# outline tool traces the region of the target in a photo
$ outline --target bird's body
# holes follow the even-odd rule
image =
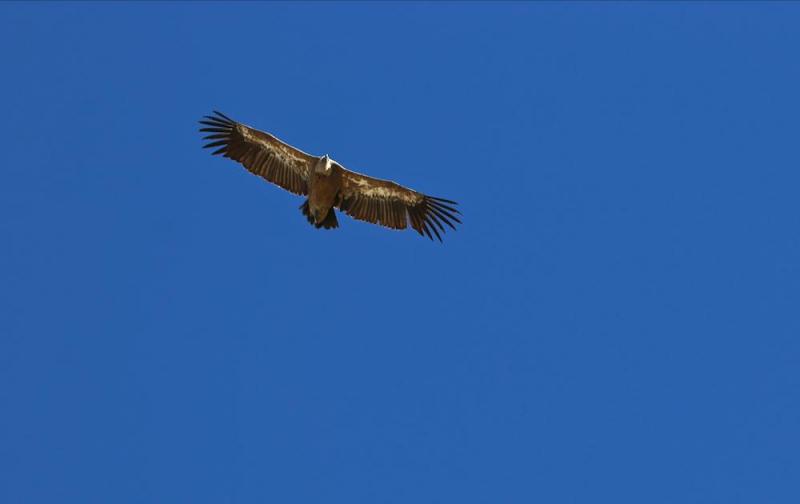
[[[211,133],[204,138],[211,141],[206,147],[220,147],[212,154],[221,154],[239,162],[253,173],[291,192],[308,197],[301,207],[302,212],[315,227],[329,229],[339,227],[334,207],[355,218],[394,229],[405,229],[409,225],[419,233],[432,239],[434,235],[440,240],[446,225],[455,230],[454,222],[460,224],[455,202],[425,195],[390,181],[373,178],[346,169],[328,156],[314,156],[299,150],[269,134],[234,121],[218,112],[213,116],[208,116],[199,122],[205,126],[200,131]]]
[[[318,161],[317,165],[310,175],[309,185],[308,204],[310,212],[316,224],[323,222],[335,204],[336,197],[341,187],[342,174],[337,170],[333,170],[331,164],[330,160],[327,155]],[[326,170],[325,165],[328,165]]]

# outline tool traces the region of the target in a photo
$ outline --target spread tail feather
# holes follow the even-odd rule
[[[314,218],[311,214],[309,206],[308,200],[307,198],[300,208],[302,212],[306,217],[309,223],[315,226],[317,229],[321,228],[329,229],[338,228],[338,221],[334,209],[330,208],[327,215],[323,221],[319,223],[316,223]]]
[[[302,205],[301,204],[300,208],[303,214],[307,219],[310,224],[315,225],[314,219],[310,212],[308,200],[307,198]]]

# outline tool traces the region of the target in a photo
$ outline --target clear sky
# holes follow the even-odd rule
[[[0,209],[0,500],[4,503],[591,503],[800,503],[800,141],[800,3],[365,3],[343,4],[3,3],[0,7],[1,94]],[[214,108],[316,154],[328,153],[345,166],[460,202],[465,225],[439,243],[340,217],[340,230],[315,231],[297,210],[302,200],[203,150],[196,121]]]

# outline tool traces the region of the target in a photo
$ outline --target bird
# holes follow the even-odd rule
[[[335,208],[355,219],[397,230],[411,228],[432,240],[434,236],[441,242],[446,226],[455,231],[461,214],[455,201],[426,195],[391,181],[371,177],[347,169],[327,155],[317,156],[308,154],[280,140],[271,134],[240,123],[217,111],[213,111],[211,115],[205,115],[200,121],[200,133],[208,133],[202,139],[207,142],[202,148],[217,148],[211,154],[222,155],[239,163],[252,173],[294,194],[308,197],[299,208],[310,224],[319,229],[333,229],[339,227]]]

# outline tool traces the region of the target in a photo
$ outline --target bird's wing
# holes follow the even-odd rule
[[[426,235],[433,240],[433,234],[441,242],[441,235],[445,230],[444,224],[455,230],[455,224],[461,222],[457,216],[460,212],[454,206],[458,204],[453,201],[429,196],[404,187],[394,182],[370,177],[348,170],[334,162],[334,169],[340,171],[342,179],[340,191],[336,203],[339,209],[353,218],[395,229],[405,229],[408,223],[421,235]]]
[[[221,154],[240,163],[251,172],[295,194],[304,195],[308,194],[308,185],[309,175],[317,158],[301,151],[281,141],[269,133],[260,131],[237,122],[220,113],[215,111],[213,116],[207,116],[199,122],[203,125],[199,130],[209,134],[202,139],[210,141],[204,148],[219,147],[212,154]]]

